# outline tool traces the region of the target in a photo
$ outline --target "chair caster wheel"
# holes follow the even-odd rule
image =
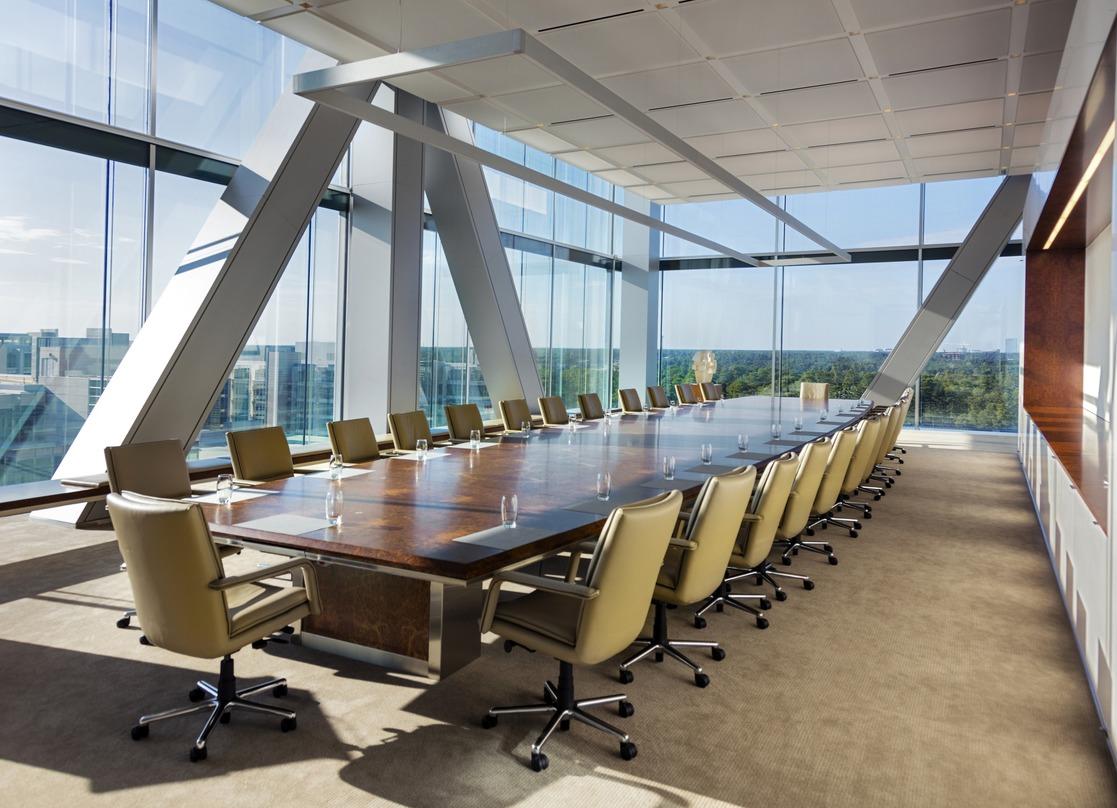
[[[873,518],[873,516],[871,512],[867,512],[863,515],[865,519],[869,519]]]
[[[815,586],[814,582],[808,579],[803,581],[803,588],[806,590],[813,590]]]
[[[191,762],[199,762],[205,760],[207,757],[207,751],[205,747],[200,748],[196,747],[192,747],[189,754],[189,758]]]
[[[498,722],[498,718],[496,715],[486,714],[481,721],[482,728],[487,729],[491,729],[496,726]]]
[[[624,684],[628,684],[633,683],[634,677],[631,671],[625,669],[621,669],[618,675],[618,679],[620,683]]]
[[[777,600],[782,602],[787,600],[787,593],[781,589],[776,591],[775,595]]]
[[[565,719],[560,721],[559,727],[560,731],[569,731],[570,727],[570,719]]]
[[[719,613],[725,612],[724,611],[724,605],[721,603],[719,603],[715,605],[715,611]]]
[[[223,712],[218,721],[223,724],[229,724],[231,720],[231,711],[227,710]]]
[[[708,675],[704,673],[696,673],[694,676],[695,685],[700,688],[706,688],[710,683],[710,679]]]
[[[631,702],[625,701],[618,702],[618,714],[620,717],[627,718],[633,716],[635,711],[634,706]]]
[[[148,737],[150,733],[150,729],[149,725],[137,725],[131,728],[131,736],[134,741],[139,741]]]
[[[769,610],[772,608],[772,604],[770,600],[766,598],[764,598],[759,601],[759,607],[763,610]]]
[[[784,556],[782,557],[781,558],[781,563],[786,566],[790,566],[792,562],[790,558],[791,557]]]
[[[280,725],[281,731],[285,733],[293,731],[297,728],[297,720],[293,716],[288,718],[282,718]]]
[[[862,525],[859,521],[855,521],[854,526],[855,529],[858,530],[862,529]]]
[[[705,629],[707,626],[707,622],[704,617],[699,616],[695,616],[693,620],[694,627],[697,629]]]
[[[761,617],[757,617],[756,622],[757,628],[762,630],[769,628],[769,622],[767,618]]]
[[[658,652],[654,654],[654,660],[657,664],[663,662],[664,658],[664,654],[662,652]]]
[[[754,582],[753,580],[754,585],[759,586],[763,585],[763,580],[760,576],[756,576]]]
[[[532,753],[530,766],[533,771],[540,772],[546,769],[549,765],[549,761],[546,755],[542,753]]]
[[[189,691],[188,696],[189,700],[194,703],[200,702],[206,697],[206,693],[200,687],[196,687]]]
[[[116,621],[116,626],[121,629],[128,628],[131,623],[131,617],[127,615],[122,617]]]
[[[831,554],[828,558],[830,565],[835,566],[840,562],[837,557]]]
[[[852,538],[858,538],[859,534],[857,530],[854,529],[849,531],[849,537]]]
[[[881,494],[877,494],[875,495],[874,496],[874,501],[878,501],[880,500],[882,495]]]
[[[288,695],[288,686],[285,684],[281,684],[274,687],[272,691],[273,696],[277,698],[282,698]]]
[[[635,744],[629,741],[621,743],[620,748],[620,756],[626,761],[634,759],[637,755],[637,748]]]
[[[804,535],[809,536],[814,536],[815,532],[813,528],[806,528],[804,531]]]
[[[723,661],[726,657],[726,653],[724,649],[719,646],[716,646],[711,649],[711,654],[712,658],[716,661]]]
[[[826,553],[832,553],[833,551],[833,547],[829,544],[826,544],[822,546]]]
[[[516,644],[509,640],[505,640],[503,644],[503,649],[505,653],[511,653]]]
[[[828,528],[828,524],[824,522],[818,526],[823,530],[829,529]],[[814,533],[810,534],[813,535],[813,534]]]
[[[151,641],[144,635],[140,635],[139,641],[141,645],[150,646],[152,645]]]

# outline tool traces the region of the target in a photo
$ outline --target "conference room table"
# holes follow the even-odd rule
[[[341,480],[331,480],[326,469],[264,484],[236,488],[229,505],[202,502],[216,541],[315,560],[322,614],[304,619],[296,637],[304,645],[405,672],[440,678],[460,669],[481,654],[479,624],[484,582],[500,571],[539,561],[598,534],[610,509],[674,488],[693,499],[706,477],[743,465],[761,464],[856,422],[865,414],[855,401],[831,401],[824,420],[818,403],[801,403],[798,398],[747,397],[640,414],[614,414],[605,419],[487,437],[479,450],[466,444],[434,446],[424,461],[411,451],[344,468]],[[341,524],[332,527],[325,520],[325,500],[331,487],[342,492]],[[519,507],[516,528],[502,527],[500,498],[516,494]],[[608,501],[597,497],[597,474],[612,476]],[[675,480],[664,479],[663,458],[676,457]],[[701,463],[700,446],[712,445],[712,462]],[[738,435],[748,434],[749,451],[738,451]],[[782,423],[782,436],[772,439],[773,423]],[[793,430],[795,416],[803,417],[802,431]]]

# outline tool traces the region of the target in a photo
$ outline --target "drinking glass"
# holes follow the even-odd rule
[[[803,426],[803,418],[800,414],[794,417],[793,423],[794,431],[798,432],[802,430]]]
[[[477,429],[470,430],[470,436],[469,440],[471,449],[476,450],[480,448],[481,442],[481,431]]]
[[[825,408],[820,411],[819,420],[820,423],[825,422],[828,418],[828,412]]]
[[[597,499],[603,501],[609,500],[611,492],[611,475],[607,472],[597,473],[596,488]]]
[[[325,517],[330,526],[340,526],[342,523],[342,516],[343,496],[341,484],[333,481],[330,485],[325,498]]]
[[[673,456],[665,456],[663,459],[663,476],[665,480],[674,480],[676,472],[676,458]]]
[[[700,450],[700,457],[702,464],[707,465],[712,464],[713,452],[712,444],[706,443],[701,445]]]
[[[749,435],[746,433],[740,433],[737,437],[737,446],[740,452],[747,452],[749,448]]]
[[[771,426],[771,436],[773,440],[779,439],[782,434],[782,423],[774,422]]]
[[[219,474],[217,478],[216,488],[218,504],[223,505],[228,505],[231,503],[233,488],[233,474]]]
[[[329,463],[329,478],[333,480],[341,479],[342,475],[342,471],[344,467],[341,459],[338,454],[335,453],[331,455]]]
[[[425,461],[427,458],[429,445],[427,439],[418,439],[416,442],[416,452],[417,456],[420,461]]]
[[[576,431],[576,422],[575,418],[568,421],[567,428],[568,432],[572,433]]]
[[[508,528],[514,528],[517,526],[518,508],[518,497],[515,493],[511,495],[505,495],[501,497],[501,519],[503,527]]]
[[[522,421],[520,426],[520,430],[522,434],[526,437],[530,437],[531,423],[530,421]]]

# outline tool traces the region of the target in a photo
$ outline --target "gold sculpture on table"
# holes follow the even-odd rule
[[[692,367],[694,371],[696,382],[700,384],[712,382],[715,373],[717,369],[717,361],[714,352],[709,350],[701,350],[695,352],[692,360]]]

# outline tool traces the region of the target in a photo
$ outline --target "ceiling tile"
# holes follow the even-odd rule
[[[592,153],[585,151],[564,152],[556,158],[587,171],[596,171],[614,168],[613,164]]]
[[[532,147],[552,154],[564,152],[575,149],[573,145],[542,129],[535,128],[508,132],[509,136]]]
[[[820,169],[836,166],[852,165],[899,160],[900,156],[892,140],[878,140],[856,143],[817,147],[806,150],[806,156]]]
[[[1044,123],[1032,123],[1028,124],[1018,125],[1013,128],[1013,133],[1012,144],[1014,149],[1018,149],[1022,147],[1037,146],[1042,143],[1043,137]]]
[[[928,19],[978,11],[1004,5],[1004,0],[935,0],[929,4],[926,0],[851,0],[851,4],[863,30],[910,24]]]
[[[834,83],[863,77],[861,66],[847,37],[724,59],[720,63],[752,94]]]
[[[930,182],[947,181],[979,178],[993,176],[998,176],[1000,173],[999,169],[989,169],[954,172],[949,172],[925,177],[924,181]]]
[[[446,104],[444,108],[462,115],[467,118],[497,131],[503,132],[508,129],[523,129],[533,125],[533,123],[496,107],[483,98]]]
[[[635,185],[647,184],[647,179],[639,177],[627,171],[619,169],[608,170],[595,172],[595,175],[606,181],[619,186],[625,187]]]
[[[1005,8],[993,11],[866,34],[865,39],[880,74],[885,75],[979,61],[1007,56],[1011,23],[1011,9]]]
[[[909,136],[936,132],[998,125],[1002,123],[1004,112],[1004,101],[999,98],[960,104],[899,111],[895,114],[902,130]]]
[[[925,135],[909,138],[906,142],[909,152],[913,158],[919,158],[993,150],[1001,148],[1002,130],[998,126],[983,129],[967,130]]]
[[[1013,148],[1011,155],[1011,160],[1010,165],[1013,167],[1031,167],[1038,163],[1039,157],[1039,149],[1034,146],[1021,148]]]
[[[646,139],[646,135],[628,123],[614,116],[556,125],[549,129],[559,137],[587,149],[596,149],[641,142]]]
[[[722,133],[688,138],[688,143],[709,156],[716,157],[786,149],[785,142],[770,128],[747,131]]]
[[[725,168],[737,176],[800,170],[806,169],[806,165],[794,151],[778,151],[766,153],[733,156],[719,159],[718,162]]]
[[[660,184],[671,182],[677,182],[693,180],[708,179],[708,175],[688,162],[682,161],[641,166],[636,170],[649,181]]]
[[[830,0],[799,0],[793,3],[768,0],[710,0],[709,2],[695,3],[679,6],[676,12],[710,50],[708,55],[725,56],[844,34],[844,30]]]
[[[661,110],[650,113],[651,117],[666,127],[680,137],[687,137],[765,127],[764,121],[747,102],[741,99],[713,102],[665,110]]]
[[[1065,46],[1075,6],[1074,0],[1052,0],[1048,2],[1031,3],[1028,8],[1028,19],[1025,46],[1025,51],[1030,53],[1057,50],[1061,51]]]
[[[661,186],[676,196],[687,197],[694,195],[714,194],[726,192],[730,190],[722,183],[712,179],[705,179],[701,180],[666,184]]]
[[[568,85],[557,86],[500,96],[495,99],[501,106],[510,110],[532,124],[551,123],[609,115],[609,110]]]
[[[735,95],[732,89],[705,60],[694,63],[669,67],[605,79],[601,82],[633,105],[644,110],[729,98]]]
[[[784,127],[781,129],[798,144],[805,146],[817,146],[889,138],[891,134],[886,123],[881,115],[868,115],[854,118],[841,118]]]
[[[1020,86],[1019,93],[1031,93],[1050,90],[1055,86],[1062,54],[1061,50],[1048,53],[1024,56],[1021,71]]]
[[[416,49],[476,36],[501,30],[501,26],[477,10],[464,3],[448,3],[443,0],[407,0],[406,4],[395,0],[343,0],[316,10],[316,15],[337,20],[389,51]]]
[[[564,26],[598,18],[642,9],[644,4],[638,0],[564,0],[558,3],[551,0],[518,0],[513,3],[502,3],[498,6],[509,16],[507,28],[520,27],[533,31],[558,26]]]
[[[924,174],[936,174],[948,172],[990,170],[999,168],[1001,159],[1000,150],[970,154],[954,155],[920,158],[913,161],[917,170]]]
[[[626,189],[626,193],[631,192],[635,193],[647,199],[655,199],[670,198],[675,195],[670,192],[653,185],[643,185],[641,186],[631,186]]]
[[[599,154],[606,159],[620,165],[631,166],[678,161],[678,157],[675,153],[658,143],[646,142],[598,150]]]
[[[846,84],[768,94],[757,99],[781,125],[793,124],[879,111],[879,106],[867,82],[851,82]]]
[[[524,56],[515,55],[473,62],[438,71],[437,74],[471,89],[475,95],[501,95],[556,85],[562,83],[555,75]]]
[[[589,74],[595,76],[651,70],[659,67],[696,61],[701,57],[666,21],[662,14],[642,13],[613,18],[598,22],[562,29],[541,35],[540,39],[548,46]]]
[[[765,191],[786,188],[804,188],[813,187],[819,184],[818,177],[813,171],[778,172],[742,177],[753,189]]]
[[[907,171],[903,162],[897,161],[887,162],[856,166],[847,166],[831,168],[826,172],[832,183],[847,184],[845,183],[876,181],[901,178],[907,178]]]
[[[474,97],[475,93],[455,85],[433,73],[418,73],[409,75],[397,77],[391,80],[389,84],[433,103],[443,104],[453,100],[461,100]]]
[[[281,34],[295,39],[321,52],[330,54],[344,61],[357,61],[386,54],[387,50],[379,47],[325,18],[309,14],[294,14],[275,18],[264,23],[266,27]]]
[[[901,109],[952,104],[1005,96],[1006,64],[1003,60],[979,64],[925,71],[908,75],[891,77],[883,79],[885,90],[895,109]]]
[[[1035,94],[1020,95],[1017,102],[1016,123],[1037,122],[1043,122],[1047,115],[1052,95],[1049,91]]]

